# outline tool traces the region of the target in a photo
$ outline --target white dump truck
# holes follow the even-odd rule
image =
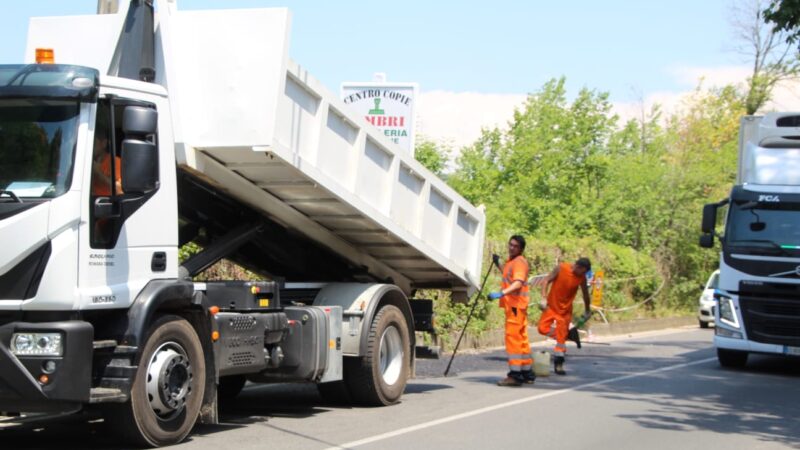
[[[415,331],[431,331],[432,302],[412,299],[420,289],[446,290],[463,297],[474,291],[481,263],[485,215],[386,138],[287,56],[290,16],[286,9],[179,11],[174,0],[161,2],[156,12],[151,0],[134,0],[115,14],[31,19],[25,64],[0,66],[0,412],[65,413],[89,408],[101,412],[114,429],[140,445],[169,445],[183,440],[196,422],[215,423],[218,398],[235,396],[245,383],[317,382],[323,395],[345,397],[362,404],[387,405],[398,402],[413,371],[416,346]],[[195,276],[224,257],[269,281],[193,281]],[[193,241],[202,250],[179,262],[179,247]]]
[[[700,246],[713,248],[718,208],[728,206],[723,234],[719,235],[722,246],[718,285],[714,294],[715,345],[720,365],[728,367],[743,367],[750,353],[795,356],[800,356],[800,113],[769,113],[763,116],[747,116],[742,119],[740,130],[738,172],[737,181],[728,199],[704,206]]]

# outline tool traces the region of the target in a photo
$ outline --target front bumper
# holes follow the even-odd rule
[[[88,402],[90,394],[93,347],[93,326],[87,322],[77,321],[37,323],[13,322],[0,326],[0,411],[9,412],[60,412],[73,410]],[[63,356],[19,356],[12,354],[9,347],[12,334],[19,331],[32,332],[60,332],[63,336]],[[47,374],[49,381],[45,384],[39,383],[39,377],[44,374],[44,363],[52,360],[55,364],[55,370]]]
[[[782,345],[766,344],[743,339],[736,339],[718,336],[714,336],[714,346],[717,348],[741,351],[751,353],[756,353],[788,356],[786,347]]]

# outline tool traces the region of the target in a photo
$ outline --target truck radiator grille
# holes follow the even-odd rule
[[[740,305],[745,327],[749,338],[754,341],[769,344],[800,346],[800,299],[785,299],[770,297],[741,295],[740,300]]]

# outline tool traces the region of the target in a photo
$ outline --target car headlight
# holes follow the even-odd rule
[[[715,298],[719,304],[719,315],[721,322],[736,328],[739,328],[738,318],[736,314],[734,304],[732,299],[726,296],[719,294],[715,294]]]
[[[12,353],[16,355],[47,356],[60,356],[63,354],[62,337],[61,333],[47,333],[21,332],[12,334],[10,349]]]

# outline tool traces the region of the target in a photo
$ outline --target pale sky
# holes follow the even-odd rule
[[[374,72],[386,72],[390,81],[418,82],[421,90],[418,111],[421,134],[461,147],[477,137],[482,126],[504,125],[527,93],[538,90],[551,77],[565,76],[571,96],[584,86],[609,93],[620,115],[631,117],[642,101],[648,105],[656,101],[670,106],[677,103],[683,94],[695,88],[698,79],[704,76],[706,85],[738,81],[747,76],[747,62],[731,51],[733,33],[728,21],[733,0],[704,0],[636,1],[632,0],[514,1],[441,1],[405,0],[401,2],[351,1],[229,0],[178,0],[179,9],[200,9],[287,6],[292,12],[291,57],[309,70],[332,91],[337,93],[341,82],[371,80]],[[29,0],[3,2],[0,17],[0,64],[22,62],[28,18],[36,15],[94,14],[98,0]],[[800,107],[792,88],[775,100],[789,106]]]

